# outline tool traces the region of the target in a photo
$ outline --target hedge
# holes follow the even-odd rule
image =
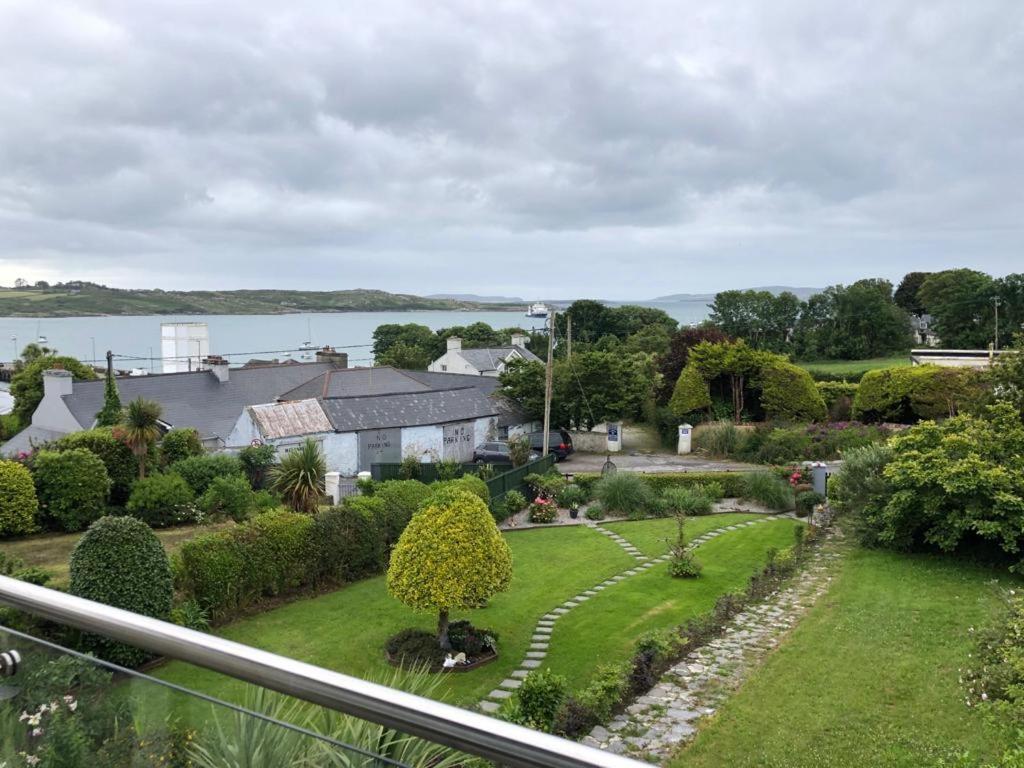
[[[167,619],[172,608],[173,592],[170,568],[167,556],[158,538],[144,522],[130,517],[107,516],[96,521],[76,544],[70,559],[70,592],[74,595],[154,618]],[[139,665],[147,656],[145,651],[98,636],[83,635],[82,643],[85,648],[110,661],[129,667]]]
[[[686,487],[713,482],[722,486],[725,497],[742,497],[744,473],[723,471],[721,472],[676,472],[654,473],[637,473],[650,488],[658,494],[668,488],[677,487]],[[601,478],[599,473],[578,473],[574,475],[575,484],[580,485],[589,495],[593,493],[594,487]]]
[[[142,520],[154,528],[164,527],[189,522],[197,522],[199,517],[198,512],[194,504],[194,494],[189,486],[181,476],[175,473],[153,474],[137,481],[126,505],[126,511],[131,515]]]
[[[110,503],[116,506],[121,506],[126,502],[138,475],[138,460],[124,442],[114,437],[112,427],[100,427],[69,434],[49,446],[52,450],[62,451],[82,448],[90,451],[100,458],[104,465],[111,482]]]
[[[105,513],[111,482],[101,459],[89,450],[79,448],[59,452],[46,450],[39,452],[34,458],[33,473],[42,516],[46,521],[63,530],[70,532],[83,530]]]
[[[0,536],[4,537],[21,535],[33,532],[37,529],[38,500],[34,483],[31,474],[27,468],[18,462],[4,460],[0,460]]]
[[[207,515],[221,515],[229,517],[237,522],[241,522],[249,516],[257,504],[257,494],[253,492],[249,480],[241,475],[232,475],[214,478],[199,501],[199,505]],[[261,499],[266,492],[260,492]]]
[[[385,553],[385,541],[378,521],[364,509],[351,504],[323,510],[314,517],[311,532],[315,580],[319,583],[341,583],[355,580],[382,571]]]
[[[167,466],[193,456],[200,456],[204,454],[204,449],[198,431],[193,428],[179,428],[169,430],[164,436],[160,443],[160,456],[162,465]]]
[[[942,367],[935,365],[922,365],[870,370],[861,379],[853,404],[853,418],[874,423],[878,421],[905,423],[915,423],[920,420],[943,418],[956,415],[963,406],[976,403],[983,399],[986,391],[986,374],[975,369]]]
[[[389,547],[395,544],[414,514],[431,493],[429,486],[417,480],[389,480],[377,485],[374,492],[374,498],[378,499],[383,505],[385,539]]]
[[[192,456],[178,461],[171,465],[170,469],[182,476],[192,489],[197,497],[202,496],[215,478],[236,475],[244,475],[242,464],[237,457],[225,454],[208,454],[210,455]]]
[[[788,421],[823,421],[827,414],[825,401],[808,372],[791,363],[779,361],[764,367],[761,373],[761,404],[768,419]]]

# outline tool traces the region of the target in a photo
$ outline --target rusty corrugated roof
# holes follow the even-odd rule
[[[271,403],[251,406],[247,409],[263,437],[269,439],[313,434],[333,431],[333,426],[316,398],[279,403]]]

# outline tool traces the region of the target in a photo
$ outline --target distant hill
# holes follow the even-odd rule
[[[482,296],[471,294],[431,294],[424,297],[430,299],[439,299],[478,303],[498,303],[507,304],[514,303],[526,305],[526,300],[518,297],[496,296]]]
[[[757,291],[767,291],[775,295],[780,294],[787,291],[794,294],[801,299],[806,299],[814,294],[819,293],[824,289],[812,287],[770,286],[762,286],[749,289]],[[717,293],[708,293],[706,294],[675,294],[657,297],[651,301],[655,302],[703,301],[713,301]]]
[[[511,302],[507,304],[424,297],[373,290],[358,289],[334,291],[250,290],[216,291],[178,291],[119,289],[88,283],[70,283],[47,288],[0,288],[0,316],[55,317],[118,315],[259,314],[282,314],[306,312],[395,311],[428,310],[522,310],[522,302]]]

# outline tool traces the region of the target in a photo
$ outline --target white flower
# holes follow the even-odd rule
[[[73,696],[69,695],[64,695],[63,700],[65,704],[69,704],[74,700]]]
[[[41,713],[36,713],[28,718],[27,721],[29,725],[34,727],[39,725],[41,718]]]
[[[26,711],[22,711],[21,715],[19,718],[19,722],[23,722],[28,719],[30,717]]]
[[[38,737],[42,735],[43,733],[43,729],[38,727],[32,730],[31,735],[34,737]]]
[[[981,699],[982,701],[986,701],[988,698],[987,693],[983,692],[981,694]]]
[[[25,759],[26,763],[30,766],[35,766],[40,762],[40,758],[36,756],[32,755],[25,755]]]
[[[68,707],[71,712],[75,712],[77,710],[78,702],[73,700],[68,705]]]

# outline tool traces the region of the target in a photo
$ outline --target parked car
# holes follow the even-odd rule
[[[574,452],[573,442],[570,434],[564,430],[549,432],[549,452],[555,455],[557,461],[563,461]],[[531,447],[537,453],[542,454],[544,432],[536,432],[529,435]]]
[[[511,464],[512,462],[508,444],[507,442],[497,441],[481,443],[474,449],[473,462],[479,464]],[[531,461],[539,458],[539,453],[531,453],[529,457]]]

